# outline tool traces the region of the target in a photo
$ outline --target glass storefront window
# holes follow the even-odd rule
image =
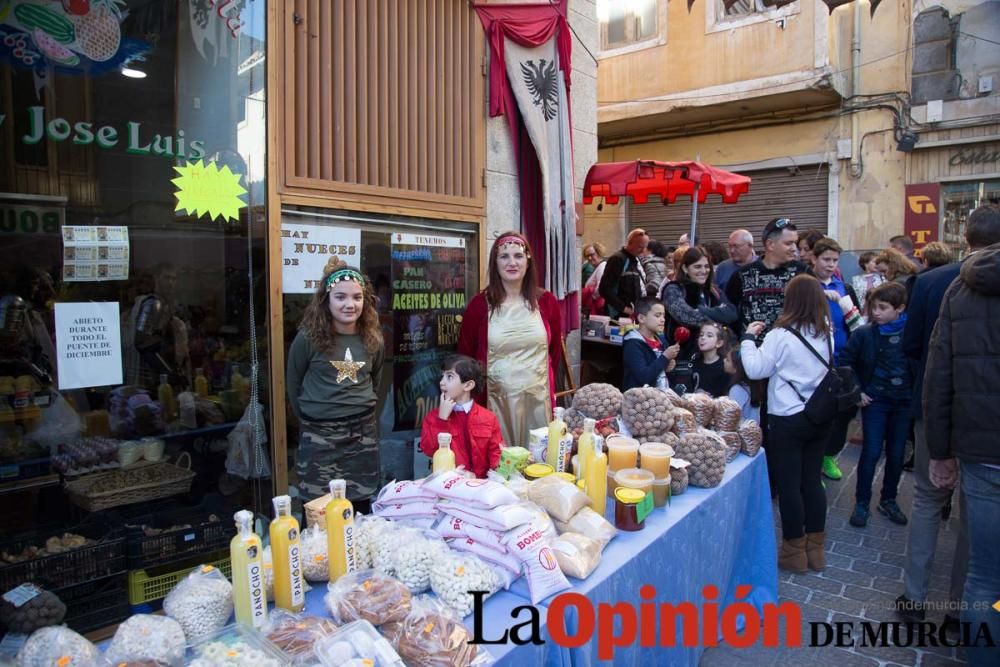
[[[283,252],[284,332],[286,358],[312,294],[329,255],[336,255],[349,264],[358,267],[372,282],[379,304],[378,310],[385,344],[385,357],[376,410],[379,433],[382,481],[414,478],[414,442],[425,414],[437,408],[440,358],[456,349],[458,332],[465,305],[479,291],[479,253],[478,226],[474,224],[410,218],[403,216],[375,216],[356,212],[287,208],[282,215]],[[292,495],[300,495],[295,467],[298,460],[299,424],[290,408],[287,413],[289,487]]]
[[[144,493],[138,487],[158,484],[173,473],[153,460],[191,462],[192,484],[175,485],[157,502],[196,503],[208,494],[222,495],[234,505],[252,507],[250,483],[227,473],[226,435],[241,417],[253,391],[266,404],[268,378],[254,376],[251,351],[254,340],[266,359],[265,170],[265,1],[137,0],[32,3],[0,2],[0,197],[0,494],[5,506],[20,509],[0,516],[0,539],[34,526],[40,539],[113,512],[118,516],[151,511],[155,491]],[[120,493],[112,502],[88,502],[100,493]],[[136,471],[102,479],[96,490],[86,487],[101,474]]]
[[[973,210],[982,205],[1000,202],[1000,179],[987,181],[960,183],[947,183],[943,185],[943,199],[944,211],[942,219],[941,240],[953,249],[956,257],[964,257],[968,250],[965,237],[967,219]]]

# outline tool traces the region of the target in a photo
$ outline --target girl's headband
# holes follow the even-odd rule
[[[359,273],[351,269],[340,269],[333,272],[326,280],[326,291],[330,291],[335,283],[345,281],[353,281],[364,287],[365,283],[365,278]]]
[[[522,239],[516,236],[510,236],[500,237],[496,242],[496,245],[498,248],[504,245],[511,243],[519,245],[523,248],[527,248],[526,242]]]

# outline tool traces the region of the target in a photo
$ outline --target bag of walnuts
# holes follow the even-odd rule
[[[604,383],[592,383],[579,388],[573,398],[572,408],[578,411],[587,417],[599,420],[618,415],[622,408],[623,396],[621,391],[612,385]]]
[[[689,482],[688,468],[689,462],[676,458],[671,458],[670,481],[671,497],[679,495],[687,490]]]
[[[672,447],[675,447],[680,438],[670,430],[661,434],[654,434],[643,436],[638,438],[640,444],[645,444],[650,442],[666,444]]]
[[[674,421],[672,430],[677,436],[682,437],[688,433],[696,431],[697,427],[697,423],[693,414],[685,408],[676,406],[673,410]]]
[[[661,434],[672,429],[674,418],[671,405],[665,393],[655,387],[632,388],[623,395],[622,410],[622,417],[631,434],[638,439],[644,436]]]
[[[739,454],[742,448],[742,440],[737,432],[729,431],[718,432],[718,434],[724,440],[726,448],[726,460],[727,464],[733,461]]]
[[[763,434],[762,429],[756,421],[752,420],[744,420],[739,426],[737,431],[741,440],[741,450],[748,456],[752,457],[756,456],[762,446]]]
[[[686,407],[694,416],[698,426],[707,427],[711,422],[714,416],[715,406],[714,399],[708,394],[703,392],[685,393]]]
[[[714,400],[714,415],[711,424],[712,428],[719,432],[735,432],[739,425],[742,415],[740,405],[733,399],[726,397],[719,397]]]
[[[690,463],[688,470],[691,485],[708,488],[717,487],[721,482],[725,473],[726,457],[725,444],[716,439],[697,432],[692,432],[682,436],[675,450],[676,455]]]

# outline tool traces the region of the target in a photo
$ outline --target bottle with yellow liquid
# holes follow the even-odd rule
[[[247,627],[260,628],[267,623],[267,603],[264,585],[264,570],[262,560],[263,547],[260,539],[253,530],[253,513],[242,509],[234,515],[238,534],[232,539],[230,548],[234,605],[237,622]]]
[[[607,455],[597,448],[586,465],[585,478],[585,491],[591,502],[591,508],[601,516],[605,514],[607,499],[607,482],[608,462]]]
[[[235,391],[240,400],[241,404],[244,405],[249,402],[249,384],[247,379],[240,373],[239,368],[234,366],[231,376],[230,384],[233,391]]]
[[[432,458],[432,470],[434,473],[456,469],[456,463],[454,453],[451,448],[452,436],[448,433],[439,433],[437,438],[438,440],[438,448],[435,452]]]
[[[556,407],[554,411],[554,418],[548,428],[548,438],[546,458],[546,463],[557,472],[565,472],[567,467],[572,446],[572,436],[568,431],[568,427],[562,418],[565,410],[561,407]]]
[[[343,478],[329,481],[331,500],[325,507],[326,530],[328,543],[328,556],[329,582],[334,582],[340,577],[356,570],[354,535],[354,512],[352,503],[346,498],[346,482]]]
[[[269,531],[273,565],[275,606],[293,612],[300,612],[304,606],[304,587],[301,563],[300,534],[298,521],[291,515],[291,499],[287,494],[273,498],[275,517],[271,523]]]
[[[177,417],[177,405],[172,386],[168,383],[168,374],[160,374],[160,383],[158,387],[158,400],[160,405],[161,413],[164,422],[171,422]]]
[[[596,427],[596,420],[585,417],[583,432],[580,436],[578,441],[577,458],[577,468],[575,471],[577,479],[586,479],[586,470],[587,466],[595,454],[595,436],[594,431]]]
[[[202,368],[198,368],[196,371],[196,376],[194,382],[195,392],[199,397],[206,398],[209,392],[209,386],[207,378],[204,376],[204,372]]]

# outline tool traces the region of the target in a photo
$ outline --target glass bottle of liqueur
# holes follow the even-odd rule
[[[329,481],[331,500],[325,508],[325,514],[328,549],[329,582],[334,582],[340,577],[356,570],[354,535],[354,512],[352,503],[346,498],[346,482],[343,478]]]
[[[275,606],[293,612],[300,612],[304,606],[304,586],[301,562],[300,534],[298,521],[291,515],[291,499],[287,494],[273,498],[275,514],[269,529],[273,565]]]
[[[546,463],[557,472],[565,472],[568,466],[572,447],[572,435],[568,431],[568,427],[563,420],[564,408],[556,407],[554,411],[554,418],[548,428],[548,438],[546,458]]]
[[[173,388],[169,383],[167,374],[160,374],[160,383],[158,387],[158,400],[160,404],[161,413],[164,423],[172,422],[177,416],[177,405]]]
[[[209,391],[209,385],[208,380],[205,376],[202,368],[198,368],[196,371],[196,376],[194,381],[195,393],[202,398],[207,398]]]
[[[437,435],[438,443],[438,448],[435,452],[432,458],[432,472],[436,473],[456,469],[456,463],[454,453],[451,448],[452,436],[448,433],[441,433]]]
[[[267,603],[264,585],[264,575],[261,540],[253,530],[253,513],[242,509],[234,515],[238,534],[232,539],[230,547],[232,577],[235,614],[237,622],[247,627],[258,629],[267,623]]]

